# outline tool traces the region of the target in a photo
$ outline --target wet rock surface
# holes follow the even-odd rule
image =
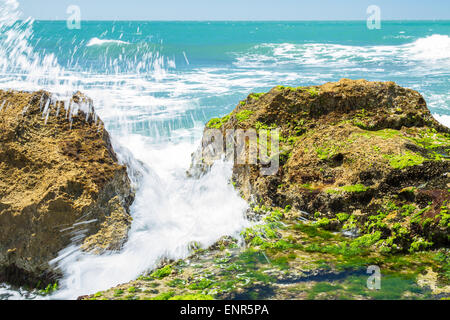
[[[126,239],[131,220],[129,209],[134,197],[126,167],[118,163],[107,132],[95,113],[91,100],[80,93],[76,93],[69,101],[56,101],[46,91],[32,92],[0,91],[0,280],[31,286],[53,282],[58,273],[49,263],[59,252],[70,244],[80,245],[84,250],[96,253],[119,249]]]
[[[338,82],[318,86],[293,88],[278,86],[267,93],[251,95],[239,104],[231,114],[221,119],[213,119],[207,125],[207,129],[220,129],[224,134],[231,129],[255,130],[259,133],[261,129],[280,129],[279,156],[279,169],[272,175],[261,175],[262,164],[240,164],[235,161],[232,179],[246,200],[272,207],[291,206],[290,217],[294,218],[302,215],[309,219],[322,219],[322,224],[331,230],[338,230],[349,219],[365,232],[379,231],[394,250],[408,249],[412,245],[437,246],[449,246],[448,211],[450,207],[450,130],[436,121],[427,108],[425,100],[418,92],[401,87],[392,82],[375,82],[343,79]],[[203,140],[202,153],[207,155],[216,137]],[[209,166],[204,156],[197,166]],[[259,150],[250,148],[246,150],[248,157]],[[401,230],[402,237],[393,237]]]
[[[344,79],[336,83],[296,88],[277,86],[267,93],[251,94],[228,115],[207,122],[201,147],[193,155],[193,162],[188,175],[194,178],[207,172],[216,159],[230,154],[217,147],[217,141],[223,138],[222,146],[227,146],[227,130],[256,130],[259,141],[261,130],[278,128],[280,132],[279,153],[270,155],[280,158],[279,168],[271,175],[261,174],[262,164],[237,163],[234,152],[232,184],[249,203],[248,216],[259,223],[242,231],[240,239],[222,239],[210,248],[196,250],[188,259],[166,263],[158,269],[149,271],[134,281],[80,299],[128,299],[132,300],[207,299],[444,299],[450,297],[449,212],[449,161],[450,141],[449,130],[433,119],[422,96],[418,92],[400,87],[392,82],[374,82]],[[369,268],[377,267],[382,276],[380,289],[368,287]],[[243,151],[248,155],[259,150],[248,148]],[[212,128],[219,134],[209,134]]]

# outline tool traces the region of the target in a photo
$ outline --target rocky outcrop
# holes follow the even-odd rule
[[[262,129],[280,129],[279,152],[270,156],[279,158],[279,168],[271,175],[260,174],[264,164],[234,163],[233,180],[243,197],[257,205],[293,208],[289,212],[290,218],[297,218],[301,215],[330,230],[348,229],[355,232],[372,234],[379,238],[377,245],[383,250],[390,252],[406,250],[412,251],[449,244],[450,174],[449,158],[450,150],[450,130],[434,119],[427,108],[424,98],[416,91],[400,87],[392,82],[375,82],[343,79],[338,82],[317,86],[292,88],[279,86],[264,94],[251,94],[246,100],[241,102],[231,114],[208,122],[201,149],[197,153],[194,166],[203,170],[212,164],[209,156],[217,150],[217,136],[207,134],[209,129],[221,130],[224,137],[223,145],[227,146],[226,131],[238,129],[256,129],[260,148],[262,139],[259,133]],[[249,148],[244,151],[255,158],[260,157],[256,148]]]
[[[43,284],[50,282],[59,272],[48,264],[63,249],[70,244],[80,245],[84,250],[96,253],[119,249],[126,239],[131,220],[129,209],[134,197],[125,166],[119,164],[110,142],[110,138],[101,121],[95,114],[91,100],[78,92],[67,102],[53,100],[50,93],[44,91],[34,92],[0,91],[0,280],[35,286],[39,282]]]
[[[173,300],[214,299],[332,299],[446,299],[450,296],[448,233],[449,213],[449,129],[436,122],[432,117],[420,93],[389,83],[345,80],[320,86],[292,88],[278,86],[267,93],[251,95],[239,104],[231,114],[210,120],[206,126],[201,147],[194,155],[189,175],[198,176],[208,170],[215,160],[224,156],[234,161],[232,182],[250,204],[249,214],[260,221],[242,231],[239,239],[225,238],[209,248],[198,248],[187,259],[167,262],[161,268],[144,273],[135,280],[79,299]],[[269,156],[280,160],[278,169],[267,174],[257,149],[264,145],[264,129],[280,129],[279,150]],[[381,288],[374,290],[368,287],[368,276],[378,266],[383,274]],[[242,141],[236,131],[255,129],[258,148],[252,147],[252,134]],[[258,159],[258,163],[242,163],[237,160],[243,154]],[[249,149],[238,149],[243,144]]]

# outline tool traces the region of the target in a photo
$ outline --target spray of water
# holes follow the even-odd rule
[[[176,145],[160,146],[153,145],[141,136],[129,135],[122,138],[120,143],[138,151],[132,155],[142,162],[145,168],[134,168],[143,174],[135,201],[132,207],[133,222],[128,241],[120,253],[98,256],[94,256],[81,252],[74,247],[67,248],[56,262],[64,270],[65,278],[61,281],[62,289],[53,297],[58,298],[72,298],[78,295],[95,292],[135,278],[145,270],[155,267],[159,260],[163,258],[176,259],[186,257],[189,253],[189,246],[194,242],[204,247],[210,246],[223,235],[239,236],[239,231],[248,224],[243,215],[247,205],[245,201],[239,198],[229,182],[231,171],[230,164],[220,162],[215,165],[210,173],[198,180],[185,178],[185,170],[190,160],[189,155],[193,145],[189,143],[181,143]]]
[[[51,99],[67,99],[76,89],[86,92],[100,102],[100,114],[105,114],[110,125],[119,122],[116,130],[112,130],[113,143],[120,160],[127,164],[131,178],[137,190],[135,201],[131,208],[133,221],[128,240],[122,251],[98,256],[82,252],[77,246],[72,245],[60,252],[59,257],[52,262],[64,275],[60,282],[60,290],[50,298],[73,299],[80,295],[96,292],[133,279],[143,272],[154,268],[162,258],[177,259],[188,256],[192,242],[207,248],[221,237],[229,235],[238,237],[240,230],[249,224],[243,215],[248,205],[238,195],[229,182],[231,167],[230,163],[218,162],[207,175],[198,180],[186,178],[186,170],[190,163],[190,155],[197,145],[201,135],[200,126],[189,133],[185,131],[173,132],[172,136],[178,136],[177,143],[170,143],[167,139],[133,134],[134,127],[127,110],[133,114],[136,108],[127,108],[129,91],[137,88],[124,87],[120,81],[115,85],[108,84],[107,88],[95,80],[85,87],[67,77],[68,72],[61,67],[53,55],[40,55],[33,50],[28,40],[32,32],[33,20],[19,21],[18,4],[13,0],[2,0],[0,27],[2,34],[0,46],[0,70],[2,74],[12,75],[8,85],[13,88],[35,90],[44,87],[53,92],[57,92]],[[175,67],[157,53],[147,53],[135,67],[133,77],[138,78],[141,70],[148,70],[149,66],[154,72],[154,81],[162,80],[166,73],[166,68]],[[142,101],[132,101],[133,106],[149,104],[154,98],[140,94]],[[89,106],[67,104],[69,115]],[[26,297],[23,292],[15,291],[10,298]],[[52,102],[49,98],[43,105],[43,117],[46,117],[47,105]],[[120,64],[118,60],[111,62],[112,69]],[[110,97],[112,87],[117,95]],[[91,42],[90,46],[98,46],[98,42]],[[26,88],[20,87],[26,83]],[[111,112],[116,114],[111,118]]]

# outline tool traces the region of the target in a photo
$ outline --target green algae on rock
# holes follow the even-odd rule
[[[450,296],[448,251],[443,249],[398,255],[382,255],[369,247],[376,241],[376,237],[364,237],[352,240],[342,235],[325,231],[316,225],[287,221],[279,209],[266,214],[265,224],[259,225],[244,231],[243,235],[246,240],[246,247],[237,247],[229,243],[224,246],[216,246],[203,250],[198,250],[186,260],[172,262],[148,275],[143,275],[134,281],[79,299],[102,300],[125,300],[131,298],[135,300],[213,299],[437,299]],[[371,290],[366,285],[367,278],[366,267],[375,264],[381,268],[383,276],[381,291]],[[164,277],[154,276],[164,273]],[[171,270],[170,275],[165,270]],[[259,241],[252,241],[258,237]]]
[[[219,129],[225,137],[226,130],[241,129],[280,129],[280,149],[283,155],[278,172],[271,176],[260,175],[260,164],[239,164],[234,162],[232,183],[250,204],[249,217],[260,221],[240,233],[244,246],[236,246],[237,241],[222,241],[208,249],[199,249],[187,259],[176,261],[127,283],[82,299],[257,299],[444,299],[450,297],[449,212],[449,164],[450,140],[449,129],[435,121],[426,107],[425,99],[415,91],[403,88],[391,83],[344,80],[319,86],[297,88],[278,86],[264,94],[251,94],[228,115],[208,122],[206,129]],[[205,172],[212,163],[200,156],[212,141],[206,131],[200,151],[193,155],[192,177]],[[370,290],[367,286],[367,266],[377,265],[382,271],[381,290]],[[132,298],[127,293],[131,287],[133,292]]]
[[[2,107],[0,111],[0,280],[34,287],[38,285],[44,288],[55,281],[58,273],[48,262],[57,257],[59,251],[74,242],[87,251],[98,253],[108,250],[118,250],[126,239],[131,220],[128,210],[134,196],[125,166],[119,164],[111,144],[109,135],[93,110],[92,101],[80,93],[76,93],[69,102],[54,101],[49,93],[44,91],[34,92],[0,91],[0,100]],[[72,108],[86,104],[89,109],[70,112],[68,102]]]
[[[342,79],[341,81],[320,86],[294,88],[279,86],[255,99],[252,94],[229,115],[223,118],[219,129],[225,134],[226,130],[273,128],[280,129],[280,165],[276,174],[267,176],[260,174],[263,164],[243,164],[235,161],[232,179],[244,198],[271,207],[292,206],[291,216],[302,214],[311,220],[313,213],[334,223],[339,213],[344,213],[352,217],[352,221],[364,232],[381,231],[380,245],[396,250],[413,250],[425,247],[440,247],[449,245],[448,222],[450,175],[449,157],[450,153],[450,130],[436,121],[427,108],[425,100],[418,92],[401,87],[392,82],[376,82]],[[395,230],[398,223],[402,225],[402,232],[408,232],[400,239]],[[401,209],[404,205],[413,208],[409,216],[403,215]],[[209,141],[204,139],[202,149],[206,150],[216,137]],[[194,165],[211,165],[198,160]],[[413,190],[406,195],[405,188]],[[250,148],[247,153],[256,152]]]

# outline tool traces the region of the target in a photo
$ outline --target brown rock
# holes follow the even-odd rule
[[[72,110],[79,107],[80,111],[74,114],[66,111],[65,102],[53,101],[50,94],[44,91],[34,92],[0,91],[0,280],[35,286],[39,280],[43,284],[50,282],[59,272],[48,265],[49,261],[57,257],[59,251],[72,243],[81,245],[83,249],[97,253],[107,250],[117,250],[126,239],[131,220],[128,211],[134,197],[125,166],[119,164],[111,145],[109,136],[102,123],[95,114],[91,101],[80,93],[75,94],[70,103]]]
[[[207,129],[220,129],[224,137],[229,129],[257,130],[275,128],[280,129],[279,167],[274,175],[261,175],[262,164],[238,164],[234,158],[233,179],[245,199],[268,206],[279,207],[292,206],[291,215],[309,213],[309,218],[316,216],[333,219],[330,225],[336,222],[336,214],[343,213],[354,216],[360,222],[359,226],[369,232],[380,229],[385,237],[398,236],[391,227],[401,225],[411,231],[410,236],[420,236],[417,241],[428,241],[435,244],[448,244],[448,211],[450,207],[449,178],[450,130],[436,121],[427,108],[424,98],[416,91],[400,87],[392,82],[371,82],[364,80],[343,79],[335,83],[327,83],[321,86],[291,88],[279,86],[264,94],[252,94],[238,105],[231,114],[221,119],[214,119],[207,123]],[[201,149],[194,156],[194,167],[203,170],[211,165],[210,156],[218,137],[212,138],[205,134]],[[382,212],[388,213],[387,217],[374,227],[368,221],[370,216],[377,216]],[[407,214],[400,209],[405,205],[412,205],[415,209]],[[247,154],[258,150],[248,149]],[[405,192],[408,188],[414,192]]]

